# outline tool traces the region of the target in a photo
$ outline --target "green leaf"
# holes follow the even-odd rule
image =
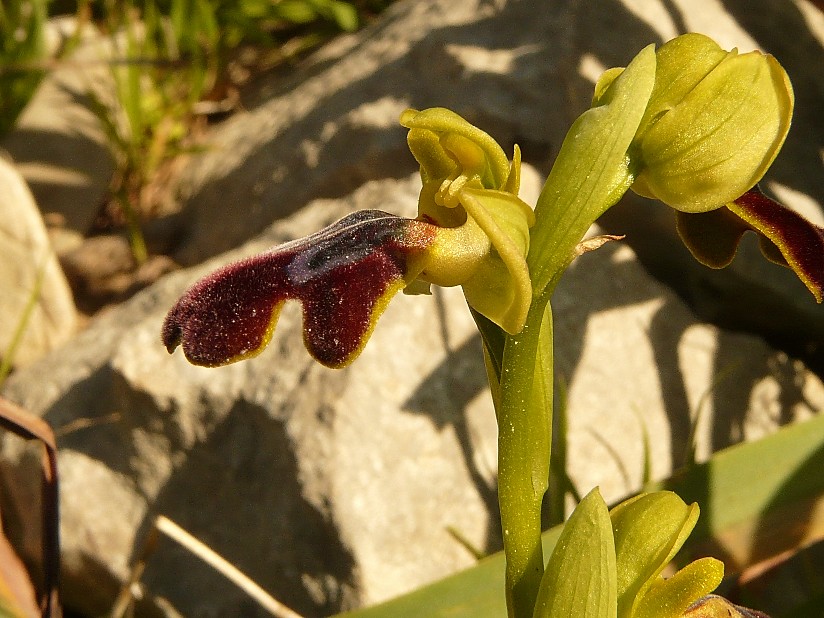
[[[616,616],[617,599],[616,592],[616,561],[611,522],[605,502],[596,488],[591,491],[577,507],[567,522],[547,565],[541,584],[533,618],[557,618],[573,616],[577,618],[610,618]]]
[[[47,4],[45,0],[13,0],[0,6],[0,137],[11,130],[22,111],[36,91],[45,72],[36,65],[47,56],[44,30],[47,19]]]
[[[311,22],[318,18],[318,14],[313,5],[305,0],[284,0],[274,5],[273,12],[276,16],[280,18],[295,24],[303,24]]]
[[[341,30],[348,32],[353,32],[358,28],[359,24],[358,13],[354,6],[346,2],[332,0],[329,4],[329,16]]]
[[[739,572],[749,565],[824,538],[824,452],[824,416],[820,415],[815,418],[783,428],[774,434],[755,442],[731,447],[715,454],[708,462],[696,466],[659,485],[675,492],[686,501],[697,501],[701,506],[702,515],[687,546],[690,550],[679,555],[678,562],[682,563],[697,555],[722,555],[728,571]]]

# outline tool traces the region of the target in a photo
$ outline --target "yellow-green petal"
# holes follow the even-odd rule
[[[640,600],[633,614],[633,618],[679,618],[694,602],[715,590],[722,581],[724,573],[724,566],[722,562],[714,558],[706,557],[694,561],[680,570],[668,579],[658,578]]]

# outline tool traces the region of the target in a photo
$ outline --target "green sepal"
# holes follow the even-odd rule
[[[730,54],[735,55],[720,48],[718,44],[710,38],[701,34],[689,33],[669,41],[656,50],[656,81],[645,113],[640,125],[636,140],[640,141],[648,130],[665,114],[675,107],[717,66]]]
[[[527,262],[532,276],[534,294],[540,295],[553,286],[574,257],[576,247],[592,223],[621,197],[631,184],[633,178],[629,166],[628,150],[634,138],[654,85],[656,60],[653,46],[648,46],[635,57],[626,69],[612,81],[599,98],[599,105],[585,112],[575,121],[567,134],[535,208],[536,223],[531,232],[531,244]]]
[[[633,167],[639,171],[632,189],[638,194],[659,200],[680,211],[697,213],[712,210],[734,200],[756,184],[764,174],[781,148],[790,126],[794,101],[792,88],[786,72],[774,58],[757,51],[739,55],[735,49],[727,53],[710,39],[699,34],[685,34],[664,45],[657,54],[656,86],[633,148]]]

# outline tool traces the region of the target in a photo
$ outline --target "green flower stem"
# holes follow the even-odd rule
[[[541,540],[541,505],[548,483],[551,430],[552,390],[552,313],[546,299],[532,304],[525,328],[519,334],[507,336],[504,346],[498,418],[499,478],[499,499],[505,552],[507,556],[506,581],[507,603],[510,616],[528,618],[532,615],[544,568]]]
[[[495,337],[486,332],[492,325],[479,324],[492,362],[501,358],[501,371],[490,371],[491,376],[500,375],[500,387],[496,399],[499,430],[499,499],[507,564],[506,589],[509,616],[515,618],[531,618],[543,573],[543,558],[540,538],[541,524],[541,503],[548,484],[552,419],[552,319],[549,299],[561,274],[573,259],[576,246],[595,219],[618,200],[632,183],[628,152],[651,94],[655,76],[655,54],[651,45],[641,52],[615,81],[598,106],[584,113],[573,125],[564,142],[536,207],[536,223],[531,232],[531,247],[527,259],[533,286],[533,299],[523,331],[516,335],[507,335],[501,351]]]

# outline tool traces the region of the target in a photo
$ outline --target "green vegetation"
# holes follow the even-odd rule
[[[47,14],[46,0],[10,0],[0,4],[0,136],[4,135],[12,128],[23,109],[33,95],[44,73],[43,62],[46,56],[44,31]]]

